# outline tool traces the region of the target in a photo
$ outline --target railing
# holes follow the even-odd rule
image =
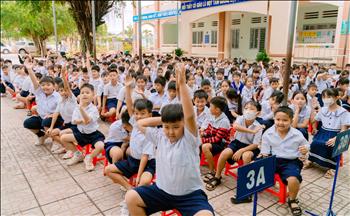
[[[177,44],[163,44],[160,46],[165,48],[165,47],[169,48],[167,47],[176,48],[177,46]]]
[[[201,43],[203,44],[192,44],[193,49],[194,47],[201,48],[216,47],[217,47],[217,44],[207,44]]]
[[[294,62],[303,62],[328,63],[336,63],[338,58],[345,56],[343,55],[344,49],[335,48],[335,45],[331,43],[332,44],[296,44],[294,50]],[[350,54],[350,49],[346,49],[345,57],[349,58]]]

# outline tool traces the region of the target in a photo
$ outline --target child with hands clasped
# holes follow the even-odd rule
[[[180,91],[180,96],[181,104],[170,104],[164,107],[160,117],[143,119],[138,121],[138,127],[152,143],[156,148],[156,160],[157,182],[149,186],[143,186],[130,190],[126,194],[126,202],[131,215],[149,215],[156,212],[176,209],[183,215],[214,215],[213,209],[209,203],[206,195],[202,189],[202,184],[200,176],[199,161],[199,148],[200,142],[191,97],[185,82],[185,69],[182,65],[177,71],[177,80]],[[162,124],[163,128],[157,128],[153,127]]]
[[[307,141],[300,131],[292,127],[293,115],[293,110],[286,106],[278,107],[274,114],[274,118],[275,124],[264,133],[262,137],[261,150],[261,156],[265,157],[271,155],[276,155],[277,160],[276,163],[276,171],[282,179],[283,183],[287,185],[289,194],[288,203],[293,216],[298,216],[302,215],[302,211],[299,206],[299,202],[297,199],[297,195],[299,191],[301,181],[302,183],[301,171],[303,164],[299,157],[306,154],[308,152],[309,146]]]
[[[298,90],[293,93],[292,99],[292,103],[289,107],[293,110],[294,114],[292,125],[294,128],[298,129],[302,133],[307,141],[309,137],[308,132],[308,126],[310,119],[311,112],[311,108],[305,104],[307,104],[307,97],[305,93],[301,91]]]

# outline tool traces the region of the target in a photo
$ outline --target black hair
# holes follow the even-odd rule
[[[328,88],[322,91],[322,97],[327,96],[331,97],[335,97],[335,98],[339,96],[339,92],[338,89],[334,88]]]
[[[278,112],[281,112],[287,114],[291,120],[293,119],[294,113],[292,109],[287,106],[282,106],[278,107],[276,111],[274,113],[275,116]]]
[[[275,101],[279,104],[283,101],[284,97],[284,94],[280,91],[279,90],[275,90],[271,95],[270,98],[275,98]]]
[[[119,66],[118,69],[122,74],[125,70],[125,67],[123,66]]]
[[[200,89],[198,90],[197,90],[194,92],[193,99],[197,99],[196,98],[200,99],[205,98],[203,99],[208,100],[208,95],[204,90]]]
[[[87,88],[91,90],[93,93],[94,91],[94,86],[93,85],[89,83],[87,83],[83,84],[80,88],[81,91],[83,88]]]
[[[272,83],[276,83],[277,82],[278,84],[279,80],[279,79],[275,77],[272,77],[269,81],[270,85]]]
[[[210,104],[211,104],[220,109],[222,113],[223,111],[224,113],[224,111],[227,105],[227,102],[225,98],[220,96],[215,96],[217,97],[213,97],[210,102]]]
[[[109,74],[108,73],[104,71],[101,75],[101,77],[105,77]]]
[[[118,74],[118,72],[116,68],[111,68],[107,71],[109,71],[109,73],[116,72],[114,73]]]
[[[82,68],[82,73],[88,73],[88,69],[85,67]]]
[[[61,82],[56,84],[58,84],[58,89],[64,89],[64,84],[65,83]]]
[[[136,77],[136,81],[139,80],[144,80],[142,81],[147,82],[147,77],[143,75],[139,75]]]
[[[59,77],[55,77],[54,79],[54,83],[58,85],[61,83],[63,83],[63,80]]]
[[[237,100],[237,114],[242,114],[242,98],[235,89],[231,88],[227,91],[226,95],[228,99],[233,100]]]
[[[52,77],[48,76],[45,76],[41,78],[39,82],[39,84],[47,83],[51,83],[53,86],[55,84],[54,79]]]
[[[220,73],[224,75],[224,69],[223,68],[219,68],[216,73],[216,74]]]
[[[161,119],[163,123],[172,123],[176,122],[181,121],[184,119],[184,115],[182,105],[180,104],[168,104],[162,108],[161,115]]]
[[[293,99],[294,99],[296,95],[301,94],[303,95],[307,103],[307,97],[306,93],[300,90],[297,90],[293,93],[292,98]]]
[[[121,114],[121,118],[122,124],[129,124],[130,117],[128,111],[125,111]]]
[[[166,84],[166,79],[164,77],[160,76],[159,76],[155,79],[154,83],[156,84],[157,83],[163,86],[163,88]]]
[[[347,78],[340,78],[338,82],[338,85],[342,85],[349,84],[349,79]]]
[[[149,113],[152,113],[153,105],[153,104],[150,100],[146,99],[136,99],[134,103],[134,109],[138,110],[139,111],[146,109]]]
[[[261,111],[262,108],[260,103],[255,101],[247,101],[249,102],[245,103],[244,107],[248,106],[246,105],[251,105],[256,107],[257,109],[257,111]]]
[[[95,71],[100,72],[100,67],[97,65],[93,65],[91,68],[91,70],[97,70]]]
[[[174,81],[170,81],[168,84],[167,89],[170,90],[176,90],[176,82]]]
[[[235,76],[241,77],[241,74],[238,72],[236,71],[232,73],[232,77]]]
[[[210,86],[211,86],[211,82],[207,79],[203,79],[201,82],[201,87],[209,85]]]
[[[314,87],[315,88],[317,89],[317,85],[315,83],[311,82],[308,86],[307,88],[309,91],[309,89]]]
[[[41,79],[43,77],[41,73],[35,73],[35,77],[38,79]]]
[[[173,74],[175,73],[170,70],[168,70],[166,71],[164,76],[167,81],[169,81],[172,74]]]

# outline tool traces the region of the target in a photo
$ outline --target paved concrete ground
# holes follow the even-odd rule
[[[23,120],[26,118],[25,111],[12,109],[14,102],[9,98],[1,98],[1,215],[120,215],[119,204],[122,200],[124,195],[119,186],[114,184],[102,174],[102,164],[98,165],[94,172],[86,172],[83,163],[68,168],[60,157],[50,154],[50,144],[38,147],[33,145],[37,138],[22,127]],[[319,169],[312,169],[301,172],[304,179],[299,197],[303,210],[309,210],[315,213],[324,215],[328,207],[332,180],[323,179],[323,172]],[[236,182],[233,178],[224,176],[222,185],[212,192],[207,192],[210,202],[214,208],[217,215],[251,215],[252,204],[231,205],[229,198],[235,193]],[[350,215],[350,170],[349,157],[345,156],[345,166],[341,169],[334,204],[334,209],[337,215]],[[258,209],[259,215],[290,215],[288,206],[279,204],[276,198],[264,192],[259,194]],[[108,128],[108,124],[102,123],[101,129],[105,134]]]

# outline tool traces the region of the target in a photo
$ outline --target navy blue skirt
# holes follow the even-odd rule
[[[330,131],[325,129],[321,127],[319,131],[316,134],[313,139],[313,141],[311,144],[310,151],[309,160],[318,164],[323,167],[326,167],[331,169],[335,169],[336,167],[336,158],[332,158],[333,147],[327,146],[326,143],[329,139],[334,137],[340,132],[334,131]]]

